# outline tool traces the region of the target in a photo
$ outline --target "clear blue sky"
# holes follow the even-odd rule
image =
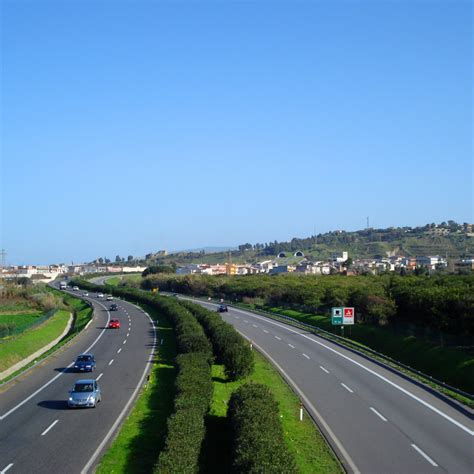
[[[2,50],[2,246],[8,251],[8,263],[80,262],[103,256],[143,255],[149,251],[284,240],[336,229],[356,230],[365,227],[367,215],[373,227],[417,225],[451,219],[461,222],[473,220],[472,9],[471,1],[400,1],[226,2],[36,1],[2,0],[1,4]]]

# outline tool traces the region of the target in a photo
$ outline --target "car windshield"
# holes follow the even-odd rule
[[[92,392],[93,390],[93,386],[92,384],[84,383],[78,383],[76,384],[75,385],[73,391],[77,393]]]
[[[90,356],[79,356],[77,359],[78,362],[88,362],[92,360],[92,357]]]

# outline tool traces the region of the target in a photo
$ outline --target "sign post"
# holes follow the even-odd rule
[[[331,321],[333,326],[340,326],[341,330],[341,336],[344,337],[344,326],[347,325],[352,326],[355,322],[355,311],[353,307],[333,307],[331,311],[331,317],[332,315]]]

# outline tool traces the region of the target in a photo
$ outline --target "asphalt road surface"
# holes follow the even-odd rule
[[[107,311],[112,302],[95,298],[91,292],[88,299],[94,306],[94,319],[88,328],[64,349],[47,359],[37,367],[8,385],[0,394],[0,473],[77,473],[91,471],[111,436],[132,405],[148,371],[155,343],[155,329],[151,320],[144,312],[131,304],[120,300],[114,300],[120,310],[111,312]],[[92,378],[97,379],[102,392],[102,402],[94,409],[67,409],[68,393],[77,379]],[[77,355],[89,351],[95,355],[97,366],[93,373],[73,373],[71,366]],[[108,320],[115,317],[121,321],[121,329],[107,329]]]
[[[422,387],[367,359],[313,334],[250,312],[229,307],[229,313],[222,313],[224,319],[231,324],[260,348],[279,366],[299,394],[306,407],[317,420],[348,471],[378,474],[401,473],[408,474],[449,472],[455,474],[474,473],[474,450],[473,411],[451,404]],[[201,303],[214,311],[217,305]]]

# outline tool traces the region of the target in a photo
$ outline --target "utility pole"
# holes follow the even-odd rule
[[[367,229],[371,228],[370,227],[369,222],[369,216],[367,216],[366,220],[367,218]]]
[[[0,254],[0,267],[4,268],[6,265],[6,261],[7,251],[6,253],[5,249],[1,249]]]

